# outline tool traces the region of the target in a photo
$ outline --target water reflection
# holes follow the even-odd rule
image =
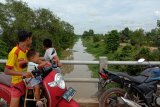
[[[62,69],[63,69],[62,71],[65,78],[91,78],[91,72],[87,65],[63,65]],[[70,86],[76,89],[77,90],[77,94],[76,97],[81,98],[90,98],[97,90],[97,83],[88,83],[72,82],[67,82],[67,86]],[[68,58],[64,60],[71,60],[90,61],[94,60],[94,57],[90,54],[89,54],[85,51],[86,47],[83,46],[82,41],[83,40],[79,39],[74,46],[73,49],[69,49],[66,51],[71,52],[69,57],[66,57]]]

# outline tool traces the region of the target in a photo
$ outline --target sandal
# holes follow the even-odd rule
[[[36,104],[37,107],[44,107],[43,104],[43,102],[41,101],[37,101]]]

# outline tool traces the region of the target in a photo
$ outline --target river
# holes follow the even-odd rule
[[[67,82],[67,87],[71,86],[72,87],[75,89],[76,89],[77,93],[75,97],[78,98],[90,98],[94,95],[97,90],[97,83],[88,83],[72,82]],[[86,47],[83,46],[82,41],[80,38],[75,44],[72,50],[72,56],[73,60],[84,61],[93,61],[94,59],[94,57],[90,54],[85,51]],[[88,67],[87,65],[74,65],[73,68],[72,72],[66,73],[65,73],[64,77],[67,78],[91,78],[91,72]],[[99,69],[98,67],[97,69]]]

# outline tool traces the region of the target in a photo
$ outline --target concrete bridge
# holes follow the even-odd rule
[[[92,64],[93,66],[93,64],[101,66],[98,68],[100,69],[105,66],[107,68],[108,65],[150,65],[148,64],[155,65],[160,65],[160,61],[146,61],[142,63],[138,63],[137,61],[109,61],[108,62],[107,57],[101,57],[100,56],[99,61],[77,61],[73,60],[75,61],[71,60],[61,60],[62,64],[66,64],[81,65],[87,65]],[[80,106],[83,107],[97,107],[99,106],[98,102],[99,103],[97,98],[85,99],[79,98],[74,99],[78,102],[79,102]],[[97,78],[84,78],[86,79],[82,78],[65,78],[65,81],[68,82],[86,82],[90,83],[95,82],[93,83],[98,83],[99,79]],[[5,59],[0,59],[0,64],[2,64],[6,63],[7,60]]]

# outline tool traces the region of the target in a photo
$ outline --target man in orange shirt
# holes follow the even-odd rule
[[[32,42],[32,33],[30,32],[23,31],[19,31],[18,34],[18,38],[19,42],[18,45],[13,48],[10,52],[8,56],[8,58],[5,69],[5,74],[10,75],[12,75],[12,81],[11,98],[10,107],[18,107],[19,105],[20,97],[24,94],[25,88],[24,82],[23,82],[22,78],[23,76],[27,78],[30,77],[31,77],[31,73],[27,72],[26,73],[27,69],[25,66],[25,68],[21,66],[23,62],[27,63],[28,62],[26,54],[27,53],[30,46]]]

